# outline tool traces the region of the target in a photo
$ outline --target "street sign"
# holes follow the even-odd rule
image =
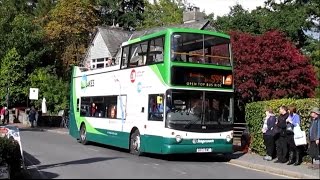
[[[29,97],[30,100],[38,100],[38,96],[39,90],[38,88],[30,88]]]

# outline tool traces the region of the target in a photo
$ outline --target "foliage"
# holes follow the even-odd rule
[[[16,173],[21,171],[22,160],[19,143],[17,141],[5,137],[5,138],[0,137],[0,155],[1,153],[0,159],[0,163],[7,163],[10,167],[10,173],[11,177]]]
[[[259,36],[251,35],[246,33],[234,32],[231,33],[233,49],[233,53],[235,64],[235,79],[236,93],[244,103],[263,100],[267,100],[281,98],[301,98],[314,97],[314,92],[317,82],[313,68],[308,59],[297,50],[291,42],[286,39],[282,32],[272,31]]]
[[[184,6],[180,6],[178,5],[182,3],[179,1],[164,0],[160,0],[158,1],[154,1],[154,3],[151,3],[147,1],[145,3],[145,10],[143,15],[144,19],[144,20],[139,28],[142,29],[148,28],[165,26],[169,25],[178,24],[182,23],[183,17],[183,12]]]
[[[127,30],[133,30],[142,23],[143,19],[144,7],[144,0],[97,0],[96,3],[100,13],[100,18],[103,24],[111,26],[112,25],[118,25],[124,29]]]
[[[314,6],[320,3],[315,0],[308,0],[304,1],[298,0],[289,0],[282,2],[277,3],[273,0],[269,0],[265,2],[266,7],[260,7],[256,9],[251,12],[244,10],[242,6],[238,4],[230,8],[230,12],[227,16],[217,17],[217,20],[212,22],[214,27],[219,31],[227,32],[232,31],[239,31],[257,34],[262,34],[268,31],[273,30],[277,30],[285,33],[295,44],[298,48],[302,48],[306,45],[307,37],[305,33],[306,30],[313,30],[317,26],[315,22],[319,19],[319,10]]]
[[[283,105],[295,105],[300,116],[301,120],[301,126],[302,130],[305,130],[307,134],[309,129],[310,123],[310,110],[314,107],[320,107],[320,99],[278,99],[280,100],[262,101],[250,103],[246,105],[246,121],[248,125],[251,138],[251,142],[250,146],[253,151],[261,155],[265,155],[265,147],[263,143],[263,138],[261,130],[263,122],[265,115],[265,108],[268,107],[272,108],[274,112],[278,115],[279,107]]]
[[[26,84],[25,73],[25,62],[23,61],[21,56],[20,56],[15,48],[13,48],[5,55],[1,61],[0,82],[0,97],[1,95],[0,101],[3,105],[5,103],[6,99],[7,92],[7,88],[9,88],[9,93],[10,103],[19,103],[19,102],[24,100],[25,94],[25,88],[24,88]]]
[[[40,61],[46,51],[43,45],[43,34],[40,26],[34,23],[34,18],[32,15],[32,7],[28,5],[26,0],[14,0],[10,1],[4,0],[0,5],[0,64],[1,68],[0,87],[0,102],[4,103],[7,92],[7,87],[9,87],[9,105],[21,105],[25,104],[27,99],[26,96],[27,95],[25,86],[28,74],[33,71],[35,67],[41,64]]]
[[[35,4],[34,13],[37,17],[46,18],[48,16],[48,12],[52,9],[53,9],[56,3],[56,1],[50,0],[36,0],[38,1],[36,5]]]
[[[71,64],[78,65],[80,61],[80,58],[84,55],[83,47],[85,47],[88,42],[89,33],[93,32],[94,28],[97,24],[98,20],[97,15],[93,6],[88,1],[78,0],[66,0],[64,1],[59,1],[54,8],[50,12],[49,22],[45,27],[46,37],[49,42],[53,47],[57,56],[56,59],[61,61],[57,63],[57,65],[61,64],[64,69],[60,72],[66,75],[66,71],[68,71]]]
[[[41,108],[42,100],[44,98],[46,99],[46,103],[48,111],[55,112],[59,111],[59,110],[67,108],[68,104],[69,87],[68,83],[64,81],[56,75],[50,70],[53,69],[49,66],[45,68],[40,68],[33,72],[30,76],[29,82],[30,86],[31,87],[35,87],[39,88],[39,100],[33,102],[32,104],[39,108]]]
[[[260,24],[258,18],[253,13],[249,13],[249,11],[245,10],[241,5],[237,4],[236,5],[230,8],[230,11],[228,15],[220,17],[218,16],[216,20],[212,21],[212,26],[216,28],[217,30],[222,32],[237,31],[252,33],[257,34],[261,34],[260,28]]]

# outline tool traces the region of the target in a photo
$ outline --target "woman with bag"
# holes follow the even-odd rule
[[[275,127],[276,118],[274,114],[273,113],[272,109],[268,107],[266,110],[266,115],[262,129],[264,144],[266,148],[266,153],[267,155],[262,159],[269,161],[273,160],[273,156],[275,148],[275,144],[273,130]]]
[[[295,166],[300,165],[301,161],[300,151],[299,146],[296,146],[294,139],[295,134],[294,133],[294,128],[300,128],[300,117],[296,112],[296,108],[293,106],[289,106],[288,110],[289,114],[289,118],[286,120],[288,128],[287,131],[287,142],[289,149],[289,161],[286,165],[290,165],[294,164]],[[292,130],[290,130],[290,125],[291,127]]]

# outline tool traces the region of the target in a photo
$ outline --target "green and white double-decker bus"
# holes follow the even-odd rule
[[[80,67],[74,67],[72,77],[69,125],[70,135],[77,139],[84,144],[90,141],[128,149],[133,154],[139,155],[143,152],[161,154],[200,153],[231,153],[233,149],[233,120],[234,104],[233,95],[234,91],[232,58],[230,40],[228,35],[210,31],[191,29],[170,28],[165,30],[150,34],[124,42],[121,47],[121,58],[114,66],[91,70],[86,70]]]

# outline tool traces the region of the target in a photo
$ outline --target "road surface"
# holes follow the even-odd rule
[[[150,155],[139,157],[130,154],[123,150],[97,144],[87,145],[86,146],[79,143],[74,139],[68,135],[54,133],[50,132],[34,131],[26,131],[21,131],[21,137],[22,145],[25,155],[26,163],[35,178],[44,178],[48,179],[55,178],[63,179],[68,178],[88,178],[92,179],[99,178],[129,178],[133,179],[166,178],[208,178],[212,179],[219,178],[253,179],[254,178],[260,179],[283,178],[283,177],[243,168],[229,164],[225,159],[220,156],[202,156],[184,155],[168,160],[161,156]]]

